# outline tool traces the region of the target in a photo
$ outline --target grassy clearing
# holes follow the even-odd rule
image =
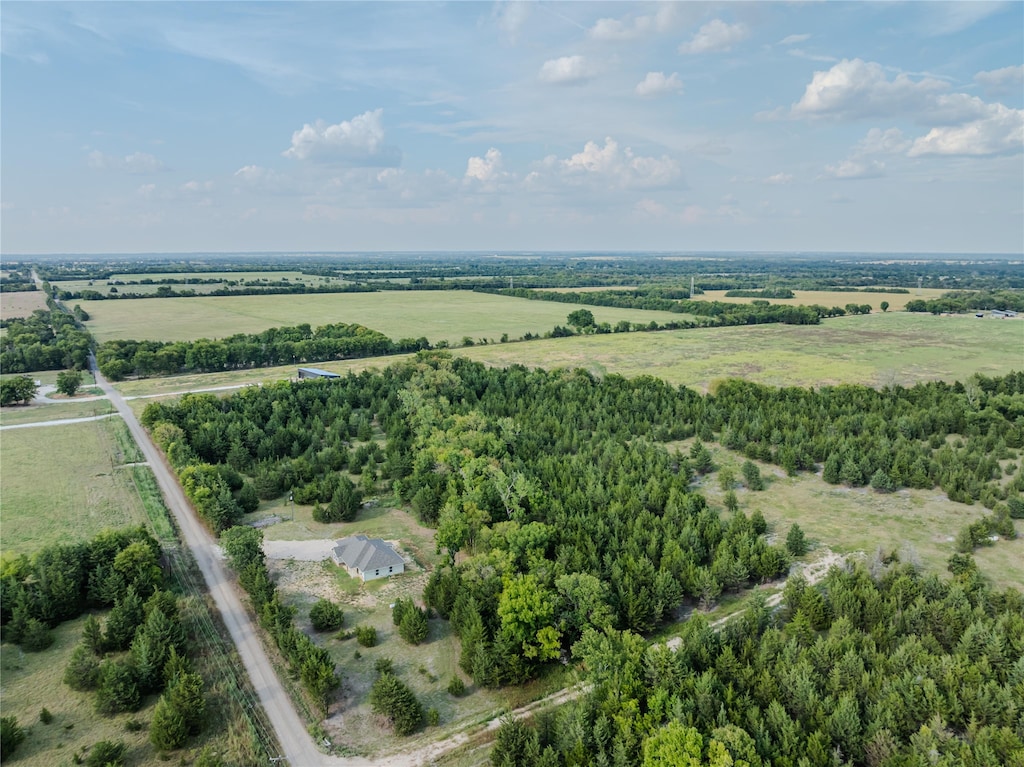
[[[26,767],[52,767],[56,764],[72,764],[72,756],[101,740],[123,740],[128,746],[127,763],[134,765],[161,765],[148,741],[148,731],[129,732],[125,726],[132,719],[148,723],[157,699],[152,697],[141,711],[109,717],[94,713],[94,694],[74,692],[62,684],[63,673],[72,652],[80,638],[85,615],[78,619],[66,622],[53,631],[56,642],[51,648],[41,653],[24,653],[16,646],[6,643],[0,645],[0,669],[3,675],[3,706],[5,715],[15,715],[22,726],[31,728],[29,736],[19,747],[15,760]],[[37,717],[44,706],[54,715],[54,721],[46,726]]]
[[[111,419],[43,428],[5,431],[2,437],[3,446],[0,489],[0,506],[3,510],[3,548],[30,554],[48,544],[88,539],[104,529],[146,523],[146,515],[130,473],[120,465],[125,461],[114,434],[124,425]]]
[[[47,310],[46,295],[43,291],[8,292],[0,293],[0,319],[6,320],[13,318],[29,317],[34,310]]]
[[[53,370],[47,371],[35,371],[25,374],[3,374],[0,378],[15,377],[21,375],[28,375],[41,386],[50,385],[55,385],[57,376],[63,371]],[[91,371],[81,371],[82,381],[80,392],[87,388],[96,386],[95,379]]]
[[[73,418],[79,418],[110,414],[115,411],[107,400],[91,400],[87,401],[71,401],[24,406],[12,406],[0,409],[0,426],[28,423],[52,421]]]
[[[888,301],[890,311],[898,311],[903,309],[909,301],[919,299],[929,300],[940,296],[947,291],[943,289],[924,289],[910,288],[908,293],[869,293],[854,291],[816,291],[794,290],[794,299],[768,299],[772,304],[837,306],[844,307],[851,302],[858,305],[869,304],[874,311],[881,311],[881,302]],[[694,300],[718,301],[728,303],[751,303],[756,298],[725,297],[726,290],[710,290],[694,296]]]
[[[395,339],[426,337],[433,343],[444,340],[459,344],[465,336],[496,341],[505,333],[515,339],[528,332],[537,334],[549,331],[556,325],[564,325],[573,306],[464,291],[413,291],[377,293],[216,297],[89,302],[87,308],[92,318],[86,325],[98,341],[127,338],[172,341],[257,332],[273,327],[309,323],[312,327],[336,322],[359,323]],[[596,321],[614,324],[621,320],[647,323],[654,319],[660,323],[680,320],[684,315],[662,312],[592,307]]]
[[[816,326],[768,325],[577,337],[454,350],[458,354],[500,367],[514,364],[549,367],[583,367],[597,374],[615,373],[627,376],[646,374],[705,391],[716,378],[737,377],[777,386],[815,386],[844,383],[911,385],[923,380],[962,380],[977,372],[993,376],[1024,368],[1024,321],[1009,320],[999,321],[960,316],[944,317],[893,312],[833,319]]]
[[[954,552],[954,538],[963,527],[989,512],[979,504],[970,506],[950,501],[940,489],[924,490],[905,489],[889,494],[879,494],[869,488],[852,488],[827,484],[817,475],[803,473],[790,478],[777,466],[756,462],[767,481],[766,491],[752,492],[740,487],[735,488],[742,510],[748,515],[758,508],[769,522],[770,532],[783,541],[792,523],[799,523],[812,547],[827,547],[838,553],[864,552],[870,556],[877,549],[913,552],[927,570],[944,573],[948,559]],[[998,585],[1024,587],[1024,541],[998,541],[993,547],[978,549],[977,558],[981,571]],[[699,480],[699,490],[716,507],[725,508],[717,470]],[[746,457],[717,445],[709,445],[718,468],[730,465],[738,478]],[[670,450],[678,447],[686,454],[689,442],[668,444]],[[813,548],[808,556],[814,558]]]

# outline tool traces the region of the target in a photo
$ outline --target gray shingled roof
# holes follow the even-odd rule
[[[356,535],[338,540],[334,550],[335,557],[350,567],[364,572],[385,567],[404,564],[404,560],[392,547],[382,540],[378,539],[369,539],[363,535]]]

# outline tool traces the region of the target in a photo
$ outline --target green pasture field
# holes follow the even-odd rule
[[[979,504],[967,505],[951,501],[939,488],[928,490],[902,489],[893,493],[878,493],[867,487],[853,488],[825,483],[819,476],[803,472],[790,478],[777,466],[755,461],[768,485],[764,491],[749,491],[738,484],[735,489],[742,511],[749,515],[758,508],[770,525],[769,532],[782,543],[792,523],[799,523],[812,547],[827,547],[840,554],[863,552],[870,557],[880,547],[887,553],[894,550],[912,552],[928,571],[945,573],[947,560],[955,552],[954,541],[959,530],[990,512]],[[991,547],[981,547],[975,553],[979,568],[996,586],[1024,588],[1024,539],[1011,541],[1000,540]],[[699,479],[697,488],[712,505],[725,510],[717,470]],[[730,465],[738,479],[742,479],[740,468],[746,458],[717,444],[709,444],[717,469]],[[686,455],[690,441],[667,444],[671,451],[677,447]],[[1024,535],[1024,526],[1017,524],[1018,532]]]
[[[615,373],[630,377],[647,374],[706,392],[716,379],[736,377],[776,386],[815,386],[848,383],[882,386],[890,384],[910,385],[923,380],[964,380],[974,373],[993,375],[1024,369],[1024,320],[977,319],[972,316],[939,316],[891,312],[829,319],[816,326],[764,325],[588,336],[456,349],[454,353],[497,366],[586,368],[596,374]]]
[[[307,323],[314,327],[330,323],[358,323],[383,333],[393,339],[426,337],[433,343],[444,340],[457,345],[466,337],[496,341],[505,333],[515,339],[528,332],[539,334],[566,323],[567,316],[575,306],[463,291],[390,291],[367,293],[206,297],[89,302],[87,309],[91,317],[86,326],[99,342],[116,339],[177,341],[228,336],[239,333],[255,333],[272,327],[291,326]],[[653,320],[662,323],[686,319],[688,315],[640,310],[592,307],[596,321],[614,324],[621,320],[647,323]]]
[[[93,290],[105,295],[110,292],[110,287],[116,287],[119,293],[126,292],[144,294],[155,293],[162,283],[167,280],[216,280],[220,282],[205,284],[188,284],[176,283],[169,286],[176,291],[190,289],[202,295],[227,286],[227,282],[236,282],[241,284],[229,287],[240,288],[261,279],[273,282],[287,280],[293,283],[302,283],[308,286],[318,286],[324,284],[346,284],[348,280],[311,275],[305,275],[298,271],[267,272],[255,271],[231,272],[137,273],[116,274],[106,279],[89,280],[85,279],[57,281],[51,283],[55,290],[62,291],[79,292],[83,290]],[[137,282],[143,279],[150,279],[154,284],[135,284],[115,285],[116,282]],[[83,308],[92,306],[92,302],[88,302]]]
[[[20,424],[52,421],[75,418],[82,418],[108,414],[114,411],[108,400],[70,401],[51,404],[44,404],[25,406],[11,406],[0,409],[0,425],[5,426]],[[4,432],[4,439],[10,434],[14,432]]]
[[[869,304],[874,311],[881,311],[881,302],[886,300],[889,304],[888,311],[901,311],[909,301],[920,299],[928,300],[937,298],[947,291],[943,289],[923,288],[908,288],[909,293],[885,293],[848,291],[815,291],[793,290],[795,297],[791,299],[767,299],[772,304],[837,306],[844,307],[851,302],[858,305]],[[710,290],[694,296],[694,300],[719,301],[729,303],[749,303],[759,299],[743,297],[725,297],[725,290]]]
[[[47,310],[46,295],[43,291],[8,292],[0,293],[0,319],[6,320],[13,318],[29,317],[34,310]]]
[[[125,458],[117,432],[126,428],[120,418],[41,428],[6,430],[2,433],[2,459],[0,463],[0,507],[3,511],[2,526],[3,550],[29,554],[48,544],[86,540],[105,529],[146,523],[147,517],[129,469],[122,468]]]

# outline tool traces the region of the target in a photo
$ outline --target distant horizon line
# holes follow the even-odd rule
[[[27,253],[0,253],[1,260],[26,260],[34,258],[57,258],[194,257],[273,256],[279,257],[390,256],[438,255],[500,257],[514,256],[525,257],[539,257],[556,255],[571,256],[625,256],[648,255],[654,257],[671,256],[689,258],[735,256],[888,256],[940,258],[967,257],[1024,258],[1024,251],[907,251],[885,250],[853,251],[803,250],[659,250],[650,249],[630,250],[601,250],[593,249],[559,250],[519,249],[514,250],[448,249],[430,250],[304,250],[170,251],[67,252]]]

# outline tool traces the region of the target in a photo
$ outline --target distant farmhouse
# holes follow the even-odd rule
[[[328,379],[341,378],[340,374],[327,371],[318,368],[304,367],[300,367],[298,370],[298,378],[301,380],[307,379],[324,378]]]
[[[332,552],[332,559],[340,566],[344,567],[350,576],[360,578],[363,582],[404,572],[404,560],[388,543],[379,539],[370,539],[363,535],[355,535],[338,540]]]

